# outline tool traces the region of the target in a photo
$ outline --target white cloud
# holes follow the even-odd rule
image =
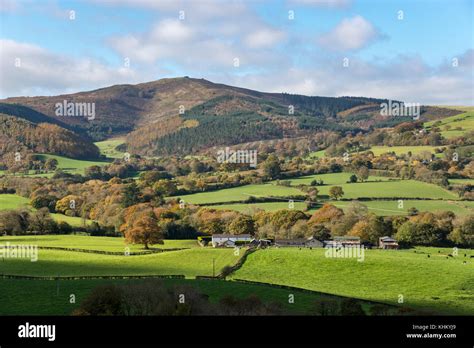
[[[73,92],[126,81],[133,82],[139,82],[143,77],[126,67],[112,68],[104,64],[89,58],[76,59],[71,57],[54,53],[35,45],[2,39],[0,43],[1,50],[0,71],[1,82],[0,87],[0,96],[4,97],[11,96],[32,95]]]
[[[352,0],[288,0],[289,4],[303,5],[310,6],[320,7],[335,8],[345,8],[352,4]]]
[[[262,28],[264,29],[257,30],[247,35],[244,40],[245,43],[248,47],[253,48],[271,47],[281,42],[286,38],[286,34],[283,31],[270,29],[268,28]]]
[[[320,44],[325,47],[334,50],[357,50],[365,47],[380,37],[380,35],[374,26],[367,20],[360,16],[356,16],[351,18],[342,20],[334,29],[327,33],[320,36],[319,41]]]
[[[324,96],[358,96],[384,98],[435,105],[473,105],[474,82],[473,77],[474,64],[472,60],[473,50],[469,50],[459,56],[459,67],[453,67],[450,61],[443,62],[438,66],[432,67],[427,64],[419,57],[399,56],[383,63],[369,62],[354,58],[350,59],[350,65],[347,69],[342,66],[342,60],[319,59],[315,58],[313,67],[297,67],[279,71],[277,75],[273,73],[249,74],[242,76],[225,76],[225,83],[262,91],[279,93],[284,92],[298,94]]]

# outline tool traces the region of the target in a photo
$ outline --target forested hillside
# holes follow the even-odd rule
[[[51,153],[76,158],[99,158],[99,149],[93,144],[70,131],[53,124],[43,123],[36,124],[25,120],[2,114],[0,114],[0,158],[4,161],[13,161],[16,152],[25,155],[28,153]]]

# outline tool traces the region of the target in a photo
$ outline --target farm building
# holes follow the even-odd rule
[[[213,247],[233,247],[237,244],[244,243],[250,243],[252,239],[251,235],[249,234],[234,235],[228,234],[215,234],[213,235],[212,236],[212,243]]]
[[[276,239],[275,242],[275,246],[280,247],[305,247],[305,245],[306,239],[302,238],[298,238],[300,239]]]
[[[313,237],[311,237],[307,239],[303,238],[295,239],[279,239],[275,241],[275,246],[280,247],[322,247],[323,243]]]
[[[273,241],[269,239],[252,239],[249,245],[252,246],[263,248],[270,246],[273,244]]]
[[[305,244],[306,244],[307,247],[322,247],[324,246],[323,242],[320,241],[313,237],[311,237],[307,239]]]
[[[399,246],[396,240],[390,237],[386,236],[379,238],[379,248],[384,249],[398,249],[399,247]]]
[[[359,247],[361,244],[360,239],[359,237],[345,236],[337,236],[332,239],[334,240],[325,241],[323,242],[325,247]]]

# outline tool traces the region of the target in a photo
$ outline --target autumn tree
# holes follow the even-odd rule
[[[329,189],[329,197],[333,199],[337,200],[343,196],[344,194],[342,187],[338,186],[334,186]]]
[[[367,180],[369,176],[369,171],[367,167],[365,166],[361,166],[357,171],[357,176],[360,181],[363,182]]]
[[[159,180],[153,184],[153,188],[155,192],[164,196],[170,196],[174,195],[177,191],[178,190],[175,182],[165,179],[161,179],[163,180]]]
[[[263,164],[263,168],[264,174],[272,179],[276,179],[280,177],[281,169],[280,164],[277,156],[273,154],[270,154]]]
[[[145,249],[149,249],[149,244],[163,244],[163,236],[162,231],[158,224],[158,221],[154,215],[152,211],[148,211],[141,214],[133,223],[132,228],[126,229],[124,233],[126,241],[133,244],[143,244]]]
[[[357,222],[352,228],[347,235],[360,237],[361,241],[371,243],[377,246],[378,242],[378,239],[384,235],[384,228],[383,221],[382,217],[378,217],[373,214],[368,214],[364,219]]]
[[[56,158],[48,158],[45,163],[44,167],[46,171],[55,170],[57,168],[58,164],[58,162]]]
[[[41,234],[57,232],[58,228],[56,222],[52,219],[48,208],[44,207],[30,214],[28,218],[28,230],[32,232]]]
[[[314,212],[309,221],[309,223],[314,225],[319,224],[327,225],[333,223],[337,221],[344,216],[343,210],[332,205],[326,202],[322,207]]]
[[[123,189],[122,196],[122,206],[125,208],[129,207],[136,204],[140,202],[140,191],[136,183],[132,181],[132,183],[128,185]]]
[[[235,235],[246,234],[251,234],[253,235],[255,231],[255,226],[254,221],[251,216],[245,215],[240,215],[232,221],[229,226],[229,231],[230,233]]]

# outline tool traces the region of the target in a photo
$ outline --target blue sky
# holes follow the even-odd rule
[[[192,1],[108,0],[56,1],[0,0],[0,72],[1,76],[0,97],[23,95],[49,95],[92,89],[120,83],[140,83],[165,77],[188,76],[265,91],[334,96],[355,95],[390,98],[429,104],[473,104],[473,89],[474,49],[473,0],[298,0],[264,1],[200,0]],[[179,18],[180,11],[184,11],[184,18]],[[69,18],[73,10],[76,18]],[[295,18],[288,17],[291,10]]]

